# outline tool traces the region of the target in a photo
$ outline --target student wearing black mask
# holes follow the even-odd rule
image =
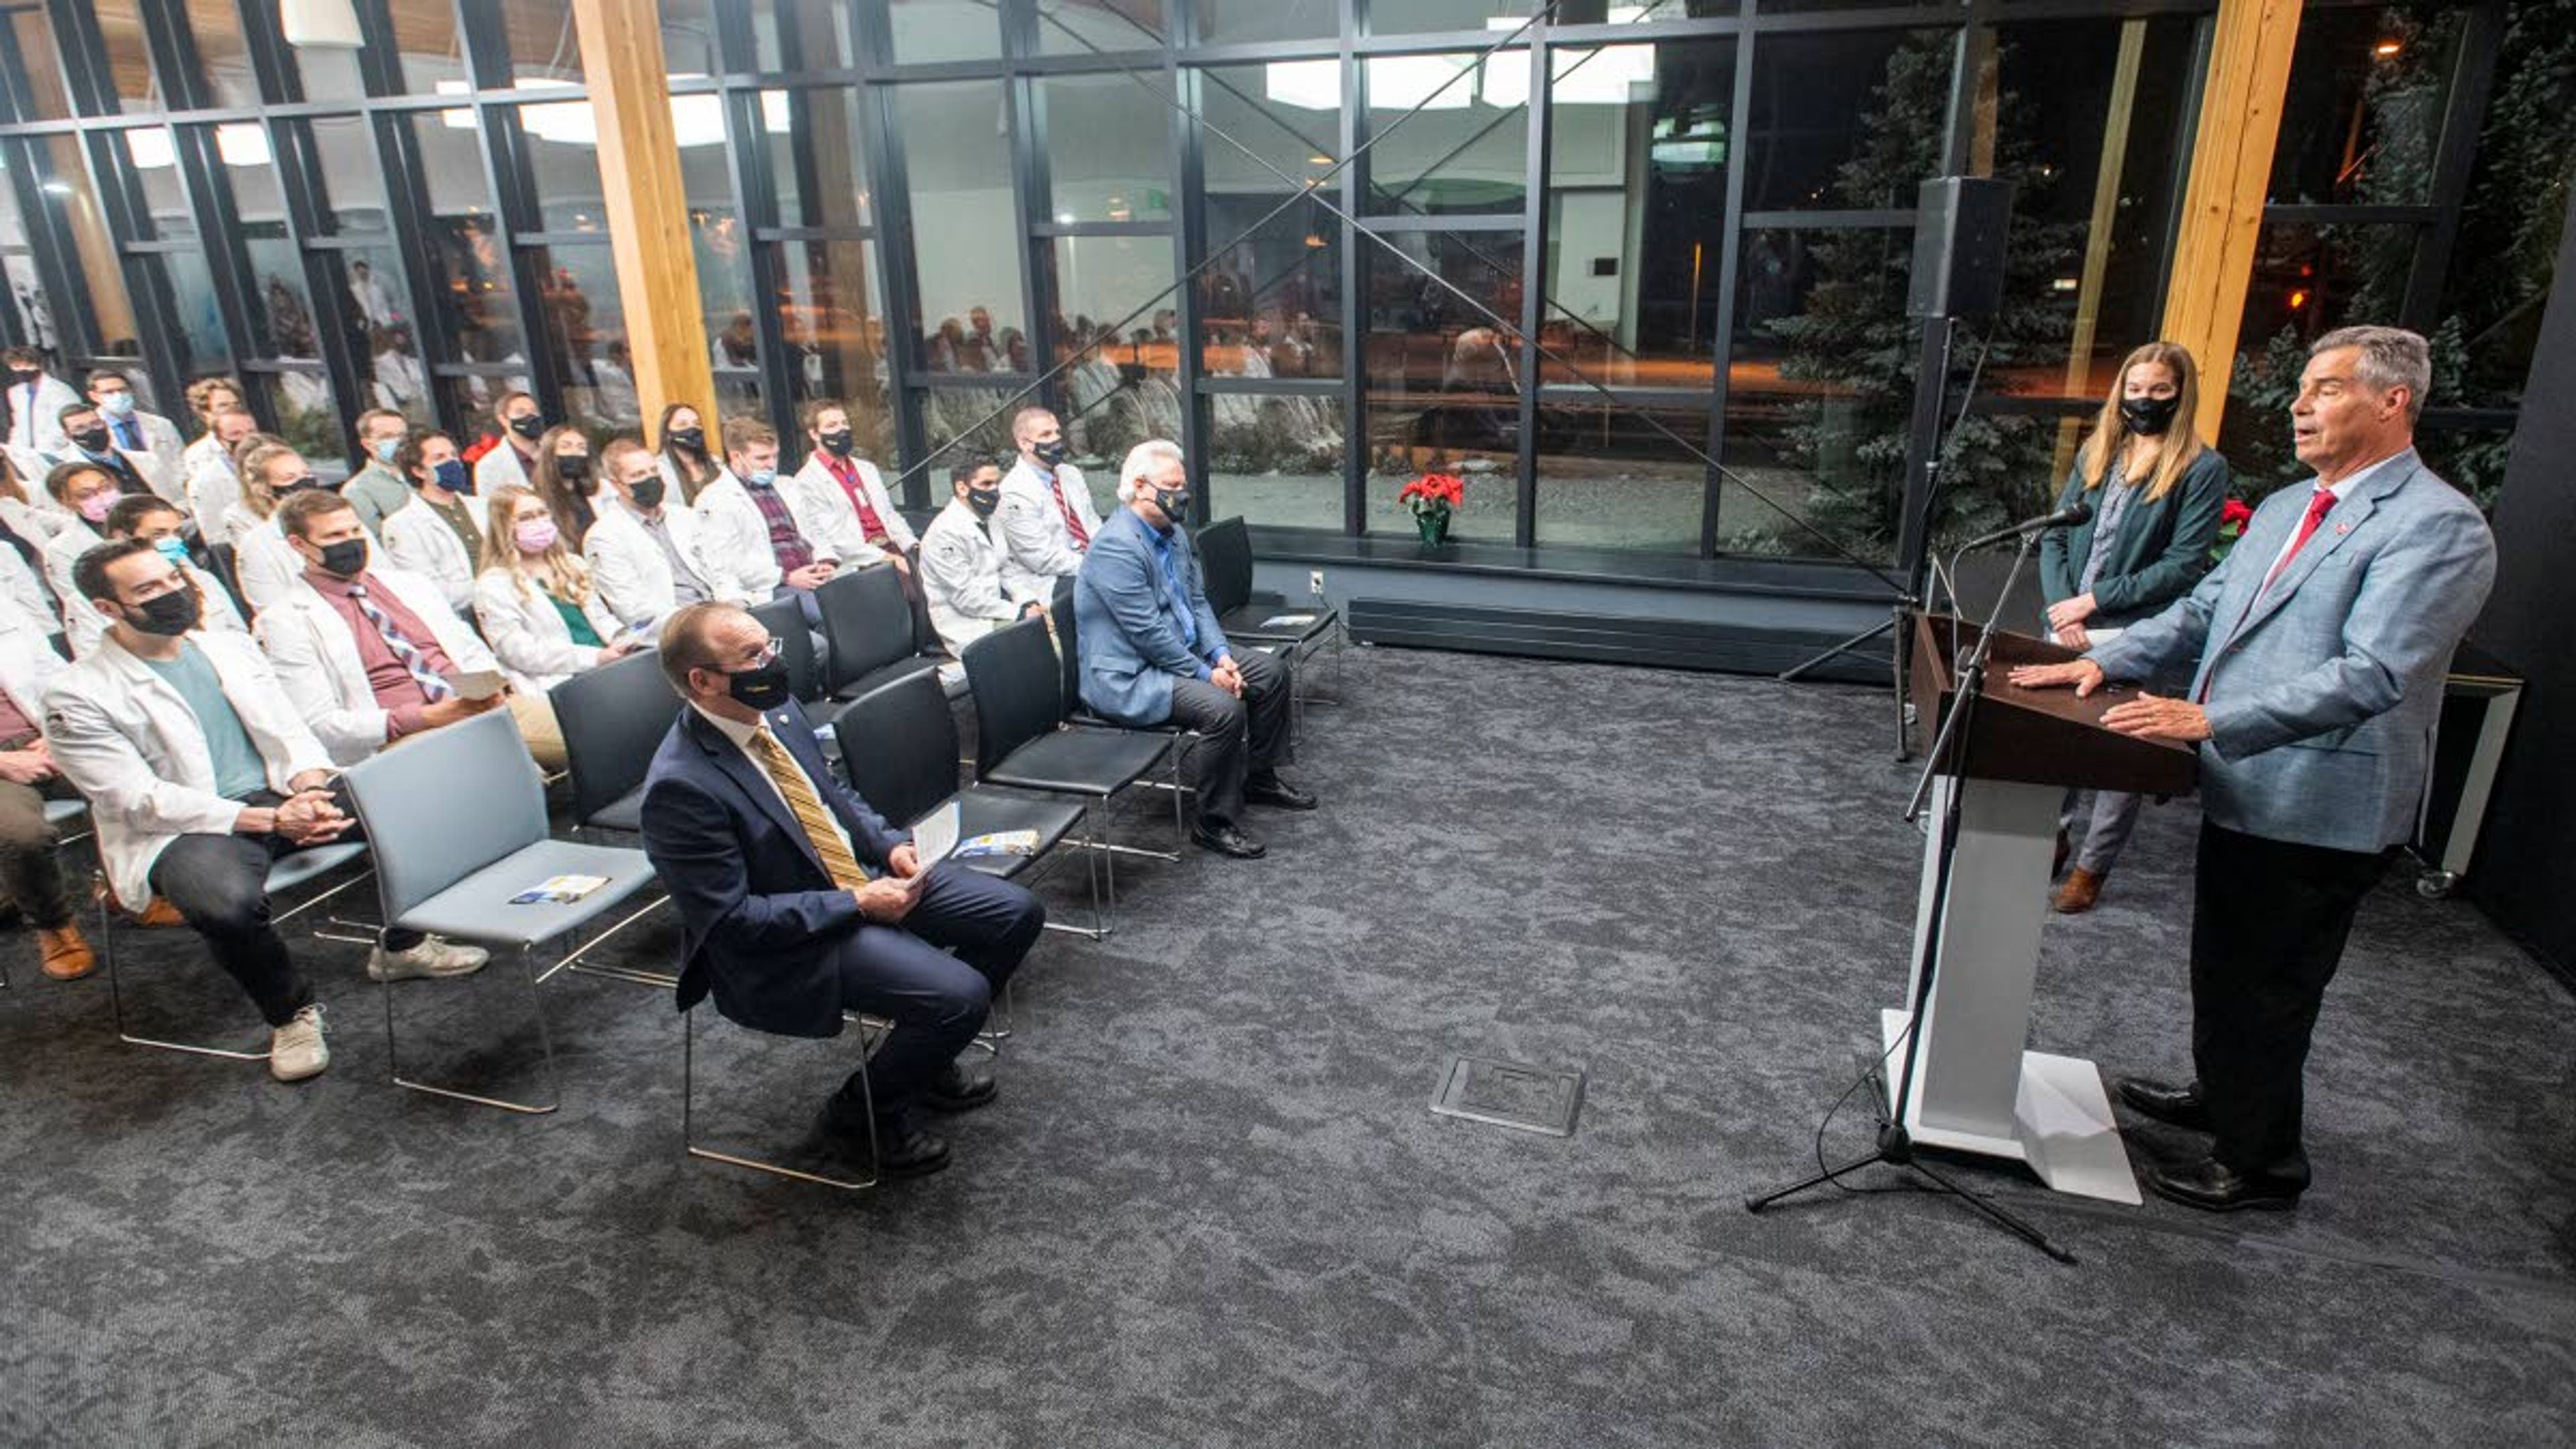
[[[922,534],[918,574],[932,623],[941,641],[952,656],[961,656],[966,644],[1016,620],[1045,610],[1046,599],[1033,594],[1013,595],[1004,582],[1002,557],[995,522],[1002,499],[1000,466],[989,459],[965,458],[951,468],[952,498]]]
[[[589,439],[577,428],[567,424],[545,432],[539,439],[537,461],[531,486],[539,498],[545,502],[567,547],[578,553],[596,517],[593,495],[597,486]]]
[[[505,392],[494,407],[495,433],[490,446],[474,462],[475,491],[487,495],[507,484],[533,486],[540,453],[539,444],[549,429],[535,397],[524,391]]]
[[[2179,345],[2157,341],[2135,349],[2121,364],[2119,383],[2105,400],[2055,506],[2086,502],[2094,510],[2087,523],[2043,534],[2039,550],[2048,635],[2079,650],[2106,642],[2131,622],[2151,617],[2191,590],[2208,571],[2230,484],[2225,459],[2196,432],[2197,367],[2190,353]],[[2140,796],[2098,791],[2087,810],[2079,792],[2070,792],[2058,839],[2057,870],[2073,865],[2051,900],[2060,914],[2089,911],[2137,818]],[[2080,847],[2073,837],[2078,823],[2085,825]]]
[[[805,1037],[836,1037],[849,1010],[889,1018],[894,1029],[824,1107],[817,1134],[851,1174],[920,1175],[946,1166],[948,1145],[918,1125],[915,1111],[966,1112],[994,1100],[995,1081],[964,1059],[994,995],[1011,977],[1043,929],[1044,906],[1024,888],[948,863],[924,869],[906,832],[891,825],[831,774],[805,712],[790,697],[777,642],[753,615],[733,605],[703,604],[679,610],[661,631],[660,663],[685,702],[649,767],[641,813],[644,845],[685,927],[682,1009],[712,995],[718,1013],[753,1030]]]
[[[603,488],[597,506],[597,516],[582,548],[599,595],[614,615],[630,629],[653,628],[683,605],[704,602],[750,603],[753,594],[701,545],[699,515],[673,496],[653,452],[630,437],[610,441],[603,453]]]
[[[47,372],[43,353],[31,347],[17,346],[0,353],[0,364],[4,364],[8,421],[7,446],[51,458],[68,446],[60,420],[62,410],[82,401],[80,393]]]
[[[1073,576],[1080,568],[1084,554],[1103,523],[1082,471],[1071,463],[1060,420],[1048,409],[1031,406],[1015,415],[1012,432],[1019,456],[1005,474],[998,535],[1004,546],[1005,581],[1012,590],[1050,598],[1057,579]]]
[[[689,403],[675,402],[665,407],[655,431],[659,449],[658,466],[670,493],[679,502],[693,506],[701,490],[725,475],[725,465],[718,451],[712,446],[701,412]]]
[[[55,463],[89,463],[107,472],[116,482],[120,493],[133,494],[153,491],[144,476],[118,448],[103,414],[95,404],[82,400],[60,410],[58,417],[67,445],[52,456]]]

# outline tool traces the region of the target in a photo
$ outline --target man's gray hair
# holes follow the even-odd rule
[[[1011,425],[1014,443],[1033,430],[1035,424],[1039,419],[1053,420],[1057,417],[1051,410],[1043,406],[1032,405],[1021,408],[1013,417]]]
[[[1136,496],[1136,485],[1165,461],[1185,464],[1185,455],[1179,445],[1167,439],[1155,438],[1138,443],[1127,452],[1121,465],[1116,492],[1117,500],[1122,503],[1130,501]]]
[[[2358,348],[2360,355],[2355,374],[2367,385],[2383,391],[2401,386],[2409,391],[2409,424],[2419,421],[2431,384],[2430,346],[2425,337],[2408,329],[2380,326],[2352,326],[2332,330],[2312,343],[2308,355],[2313,358],[2329,350],[2347,347]]]

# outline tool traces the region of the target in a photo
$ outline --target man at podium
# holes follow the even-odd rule
[[[2195,1082],[2177,1086],[2134,1077],[2117,1081],[2118,1098],[2145,1115],[2211,1136],[2207,1157],[2150,1168],[2145,1184],[2160,1195],[2203,1210],[2290,1209],[2312,1179],[2301,1141],[2303,1069],[2315,1020],[2360,903],[2417,823],[2446,668],[2494,581],[2494,543],[2478,508],[2423,464],[2411,441],[2431,378],[2427,340],[2400,328],[2354,327],[2330,332],[2312,345],[2291,416],[2296,453],[2316,477],[2264,499],[2226,559],[2187,597],[2076,662],[2015,668],[2017,686],[2074,685],[2079,694],[2198,661],[2185,698],[2140,697],[2107,710],[2102,723],[2124,734],[2197,743],[2205,814],[2198,846],[2191,965]]]

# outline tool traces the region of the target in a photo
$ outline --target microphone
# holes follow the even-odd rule
[[[1981,536],[1960,546],[1957,551],[1962,553],[2004,541],[2034,535],[2059,528],[2077,526],[2090,520],[2095,512],[2090,504],[2079,500],[2060,510]]]

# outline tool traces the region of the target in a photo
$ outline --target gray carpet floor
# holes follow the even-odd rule
[[[1299,776],[1327,797],[1321,814],[1259,817],[1272,857],[1132,867],[1121,931],[1104,946],[1050,933],[1022,977],[997,1106],[953,1123],[956,1164],[942,1176],[853,1196],[682,1157],[679,1031],[667,992],[567,974],[543,986],[563,1070],[562,1112],[524,1119],[391,1087],[378,998],[351,946],[299,946],[332,1013],[333,1069],[297,1088],[246,1067],[119,1046],[103,981],[43,983],[23,934],[0,940],[13,979],[0,1010],[0,1441],[11,1445],[2510,1444],[2568,1443],[2576,1420],[2576,1015],[2567,993],[2464,904],[2421,901],[2401,872],[2369,902],[2321,1027],[2308,1117],[2319,1182],[2295,1215],[2246,1220],[2061,1200],[2006,1166],[1958,1170],[2079,1253],[2067,1268],[1929,1195],[1823,1196],[1757,1219],[1739,1199],[1809,1169],[1813,1129],[1901,989],[1920,838],[1896,817],[1912,777],[1887,759],[1884,697],[1868,690],[1396,651],[1351,650],[1340,707],[1312,711]],[[2096,914],[2051,926],[2033,1045],[2139,1071],[2185,1063],[2190,804],[2151,810]],[[701,1129],[738,1146],[787,1149],[856,1044],[762,1041],[720,1024],[700,1030]],[[406,1069],[536,1091],[524,986],[497,967],[470,981],[400,986]],[[1429,1114],[1444,1064],[1464,1052],[1586,1072],[1580,1132],[1562,1141]],[[256,1022],[185,935],[130,936],[130,1002],[171,1029],[243,1037]],[[658,916],[614,954],[661,966],[675,938]],[[1856,1112],[1827,1138],[1837,1158],[1866,1144]],[[1044,890],[1074,914],[1079,876]]]

